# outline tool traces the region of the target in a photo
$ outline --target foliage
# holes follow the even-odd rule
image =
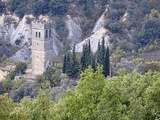
[[[66,0],[51,0],[49,4],[50,11],[51,11],[53,15],[63,15],[67,12],[68,8],[68,5]]]
[[[68,35],[68,30],[65,25],[65,23],[63,19],[64,18],[57,17],[59,18],[56,18],[55,22],[56,20],[55,25],[56,32],[60,35],[58,36],[62,36],[61,37],[63,41],[63,43],[66,39]]]
[[[150,71],[148,70],[155,71],[160,71],[160,62],[156,61],[149,61],[144,63],[144,68],[145,72]]]
[[[150,20],[151,19],[155,18],[159,18],[160,20],[160,14],[158,10],[152,9],[149,15]]]
[[[121,50],[117,49],[111,56],[111,61],[114,62],[120,62],[121,58],[125,55],[125,52]]]
[[[78,84],[74,90],[69,90],[65,93],[63,97],[57,101],[54,102],[50,100],[50,95],[46,94],[45,91],[40,91],[38,96],[34,99],[25,98],[18,103],[13,103],[13,101],[9,98],[7,94],[3,95],[0,95],[0,118],[4,120],[32,120],[30,119],[47,120],[51,119],[54,120],[80,120],[78,119],[84,120],[88,119],[89,120],[97,120],[95,119],[104,120],[118,120],[122,119],[135,120],[151,120],[160,119],[159,112],[160,114],[160,106],[159,102],[160,96],[160,88],[159,90],[160,82],[160,72],[154,72],[150,71],[142,75],[134,71],[132,73],[128,73],[123,69],[119,70],[119,76],[113,76],[106,81],[102,73],[102,68],[98,66],[96,72],[89,66],[85,71],[81,73],[81,78]]]
[[[65,73],[71,78],[77,78],[79,74],[79,68],[80,70],[79,65],[79,63],[76,57],[75,48],[75,44],[73,47],[72,54],[68,53],[66,60],[66,68]]]
[[[14,104],[12,100],[8,98],[8,94],[3,94],[5,95],[0,95],[0,118],[3,120],[10,120],[10,116],[9,115],[13,110],[16,105],[15,102]]]
[[[110,66],[109,51],[109,47],[105,48],[105,41],[103,37],[102,42],[102,44],[99,43],[101,42],[98,43],[97,58],[97,63],[103,66],[103,73],[106,78],[108,74],[109,76],[109,73],[110,69],[109,71]]]
[[[22,98],[23,99],[26,95],[27,96],[31,98],[35,98],[37,96],[39,88],[38,88],[36,84],[27,82],[23,83],[23,80],[21,85],[20,83],[20,86],[16,89],[12,88],[12,89],[9,93],[9,97],[15,102],[20,102]],[[12,82],[14,86],[12,87],[14,87],[16,83],[12,81]]]
[[[5,8],[5,3],[1,1],[0,2],[0,13],[2,13]]]
[[[81,59],[80,63],[81,61],[81,71],[84,71],[88,66],[92,64],[92,58],[90,58],[94,55],[93,54],[91,50],[91,48],[90,41],[88,42],[90,43],[83,45],[83,49]]]
[[[27,2],[24,0],[11,0],[10,2],[9,0],[10,10],[12,12],[14,12],[21,18],[25,15],[26,11],[26,7],[25,7]]]
[[[51,67],[49,68],[41,75],[36,76],[36,79],[35,79],[37,83],[38,86],[42,89],[46,89],[50,87],[54,87],[59,86],[61,79],[60,74],[61,73],[57,71],[59,70],[56,71],[54,67]]]
[[[122,28],[122,25],[119,23],[115,22],[111,23],[113,22],[109,23],[109,25],[107,27],[111,32],[116,33],[120,33]]]
[[[152,7],[149,0],[142,0],[140,3],[140,8],[143,14],[149,14],[151,9],[152,9]]]
[[[24,74],[26,69],[27,69],[27,64],[22,62],[18,62],[16,65],[15,70],[16,73],[19,73]]]
[[[135,65],[141,63],[139,62],[144,62],[144,59],[142,58],[135,58],[137,59],[133,59],[133,62]]]
[[[43,0],[40,0],[36,1],[33,5],[33,9],[32,7],[33,11],[33,14],[37,16],[39,16],[41,14],[45,14],[49,11],[47,2]]]
[[[103,92],[104,82],[104,76],[101,74],[103,69],[98,67],[98,71],[94,73],[93,69],[89,66],[82,74],[81,72],[81,80],[78,84],[75,91],[72,96],[69,96],[69,97],[65,99],[65,102],[67,118],[72,119],[78,120],[79,119],[85,120],[86,119],[96,119],[97,117],[96,110],[97,106],[96,105],[100,102],[100,98],[99,100],[102,90]],[[73,104],[70,104],[71,103]]]

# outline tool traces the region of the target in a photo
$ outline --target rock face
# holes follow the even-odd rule
[[[105,42],[105,46],[109,46],[110,45],[109,40],[110,38],[108,34],[107,35],[108,30],[102,27],[103,28],[101,28],[92,35],[84,40],[80,43],[75,46],[76,53],[77,52],[82,52],[83,48],[83,45],[88,44],[90,40],[91,48],[92,52],[94,52],[94,54],[97,50],[98,46],[98,42],[101,42],[103,37],[104,37]]]
[[[5,78],[8,73],[7,71],[0,70],[0,82],[5,79]]]
[[[31,60],[31,49],[29,48],[24,48],[20,49],[20,50],[15,53],[17,54],[14,54],[11,58],[11,60],[16,61],[26,62]]]
[[[68,40],[70,41],[72,45],[76,43],[79,43],[82,39],[82,31],[80,25],[79,23],[78,25],[78,20],[76,18],[74,19],[69,16],[70,15],[67,15],[66,24],[66,26],[69,32],[68,36]]]
[[[36,19],[31,15],[27,15],[21,20],[17,17],[14,15],[4,15],[0,16],[0,39],[10,42],[11,44],[16,46],[20,48],[20,50],[10,58],[15,61],[27,61],[31,60],[31,53],[30,48],[32,44],[31,28],[31,24],[29,22],[28,18],[32,19]],[[84,40],[82,42],[82,32],[81,25],[84,21],[78,16],[76,17],[72,17],[69,15],[66,16],[65,23],[66,27],[68,30],[68,35],[66,39],[69,44],[69,45],[74,46],[72,45],[77,44],[76,47],[76,52],[82,52],[83,44],[85,44],[89,42],[89,39],[92,47],[92,51],[95,52],[96,52],[98,44],[98,42],[102,40],[102,37],[104,37],[106,42],[106,45],[109,45],[109,41],[110,37],[109,36],[107,33],[108,32],[104,27],[106,20],[106,15],[107,15],[109,11],[109,7],[107,6],[105,11],[98,20],[95,25],[93,30],[92,31],[92,35]],[[53,37],[53,50],[55,55],[58,55],[59,51],[63,48],[63,44],[60,40],[61,38],[62,37],[58,35],[55,29],[52,29]],[[50,20],[50,18],[46,16],[39,16],[38,21],[42,21],[46,20],[46,21]]]
[[[100,29],[105,26],[107,14],[109,13],[109,8],[110,10],[109,6],[107,6],[105,11],[104,12],[98,20],[95,25],[93,31],[92,29],[92,33],[94,33]]]

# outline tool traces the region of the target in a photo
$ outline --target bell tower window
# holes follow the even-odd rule
[[[49,38],[51,38],[51,28],[49,31]]]
[[[38,33],[36,31],[36,37],[38,37]]]
[[[39,39],[41,37],[41,33],[39,31]]]
[[[45,35],[46,38],[48,38],[48,30],[46,30]]]

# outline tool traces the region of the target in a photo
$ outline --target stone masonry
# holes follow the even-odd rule
[[[50,22],[32,22],[32,74],[34,75],[38,75],[43,74],[44,70],[45,72],[47,68],[52,65],[53,57],[53,49],[52,32],[52,23]]]

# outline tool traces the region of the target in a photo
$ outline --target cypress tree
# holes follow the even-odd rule
[[[70,52],[68,52],[66,56],[66,67],[65,72],[67,75],[70,74],[71,66],[70,67],[71,61],[70,55],[71,57]]]
[[[90,64],[92,67],[92,53],[91,49],[90,40],[89,40],[88,44],[83,45],[83,49],[81,59],[81,71],[84,71]]]
[[[86,58],[85,59],[86,50],[85,52],[86,47],[85,49],[86,45],[83,45],[83,49],[81,59],[81,63],[80,61],[81,65],[81,71],[84,71],[85,70],[85,66],[86,62],[85,64]]]
[[[100,61],[100,47],[101,49],[100,41],[99,40],[98,45],[97,58],[97,63],[101,62]]]
[[[69,53],[67,58],[67,62],[66,69],[67,67],[66,71],[66,74],[71,78],[76,78],[79,74],[79,64],[76,58],[75,50],[75,46],[74,44],[73,50],[71,56]]]
[[[103,36],[102,43],[100,50],[100,64],[103,65],[104,65],[105,59],[104,61],[105,55],[105,47],[104,42],[105,44],[104,38]]]
[[[105,76],[109,75],[109,65],[110,67],[109,62],[110,62],[109,59],[109,47],[105,48],[105,41],[103,36],[102,40],[102,44],[99,43],[101,42],[98,43],[97,58],[97,63],[103,66],[103,73]]]
[[[66,60],[66,56],[65,54],[63,61],[62,73],[66,73],[66,67],[67,61]]]
[[[108,74],[109,75],[110,70],[110,66],[109,53],[109,47],[107,47],[105,51],[105,61],[103,65],[103,73],[105,76],[106,78]]]
[[[91,60],[91,66],[94,71],[96,71],[96,64],[95,57],[92,53]]]

